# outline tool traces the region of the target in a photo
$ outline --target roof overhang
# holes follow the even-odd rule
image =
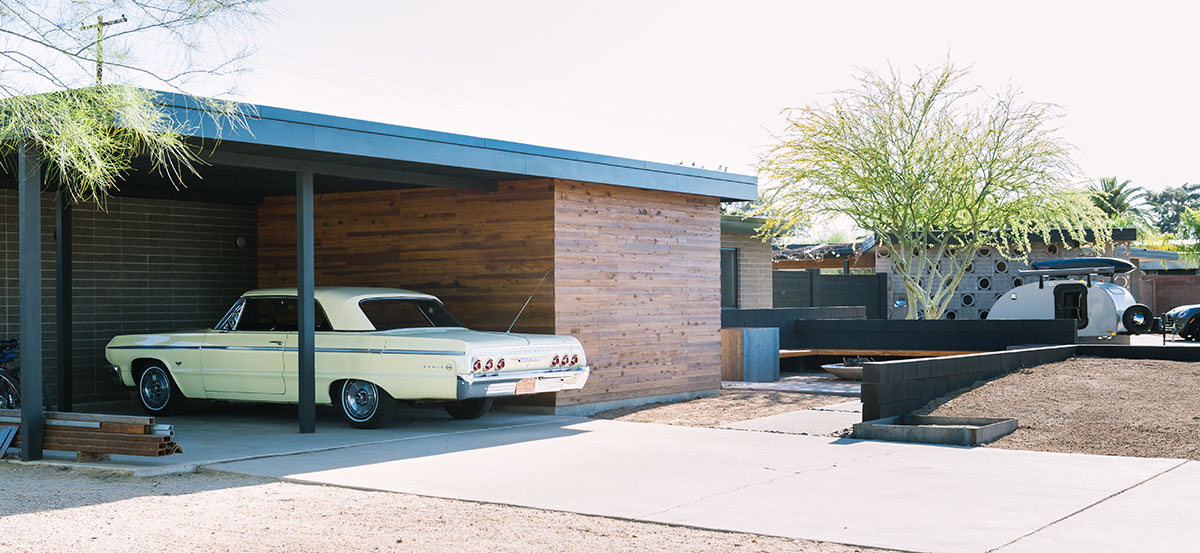
[[[407,185],[486,189],[503,180],[552,178],[715,197],[727,202],[757,199],[757,177],[481,138],[273,107],[243,104],[243,111],[249,115],[242,126],[219,125],[196,100],[181,94],[160,92],[160,105],[195,140],[213,146],[209,164],[268,170],[294,170],[303,163],[319,174],[362,181],[403,183]]]

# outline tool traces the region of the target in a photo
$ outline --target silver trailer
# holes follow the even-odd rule
[[[989,312],[988,319],[1073,319],[1077,321],[1078,336],[1096,338],[1114,336],[1118,334],[1140,334],[1152,331],[1154,320],[1152,311],[1146,306],[1138,303],[1127,289],[1111,282],[1111,278],[1122,266],[1105,263],[1107,258],[1080,259],[1077,267],[1020,271],[1023,277],[1037,276],[1037,281],[1013,288],[1000,297]],[[1094,265],[1087,267],[1085,261],[1095,261]],[[1100,281],[1105,276],[1110,278],[1109,282]]]

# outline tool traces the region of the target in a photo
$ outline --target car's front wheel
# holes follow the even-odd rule
[[[141,405],[146,412],[153,415],[169,416],[177,414],[182,411],[186,399],[177,386],[167,370],[158,364],[151,364],[143,370],[138,379],[138,394]]]
[[[475,398],[461,401],[445,405],[444,408],[447,413],[454,418],[464,420],[476,419],[485,415],[490,409],[493,402],[493,398]]]
[[[349,379],[342,383],[339,402],[340,410],[347,423],[356,428],[377,428],[391,419],[395,408],[395,400],[384,390],[369,381]]]

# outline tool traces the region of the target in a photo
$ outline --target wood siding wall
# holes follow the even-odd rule
[[[316,284],[320,286],[352,285],[405,288],[437,295],[466,326],[483,330],[505,330],[544,275],[553,267],[553,182],[546,180],[501,183],[496,192],[437,189],[420,189],[316,195],[314,206]],[[295,202],[294,197],[268,198],[259,210],[259,286],[295,286]],[[525,311],[513,331],[554,333],[554,288],[551,273]]]
[[[576,336],[583,344],[594,373],[583,390],[557,394],[559,406],[720,389],[720,239],[718,202],[716,198],[559,180],[555,186],[555,325],[559,333]]]
[[[584,390],[535,398],[533,403],[561,406],[720,389],[720,317],[719,210],[716,198],[567,181],[536,180],[501,184],[497,192],[426,189],[317,195],[314,205],[316,284],[382,286],[414,289],[439,296],[464,323],[474,328],[504,330],[547,270],[553,269],[514,331],[567,334],[581,339],[594,373]],[[295,285],[295,221],[294,198],[269,198],[259,209],[259,286]]]

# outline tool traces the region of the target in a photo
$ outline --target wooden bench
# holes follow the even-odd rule
[[[985,353],[978,351],[940,350],[912,350],[890,349],[779,349],[779,355],[780,359],[789,358],[822,356],[839,357],[934,357],[969,354]]]

